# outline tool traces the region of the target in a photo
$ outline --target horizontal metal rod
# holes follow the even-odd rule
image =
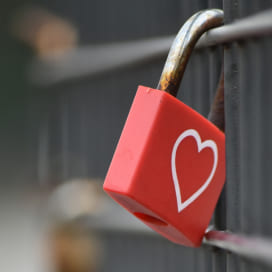
[[[219,27],[211,30],[203,35],[200,39],[197,45],[198,48],[207,47],[222,44],[228,43],[241,40],[257,37],[260,37],[272,34],[272,10],[267,10],[269,11],[261,12],[256,14],[236,21],[230,24]]]
[[[161,37],[150,39],[95,46],[82,47],[72,50],[61,56],[50,56],[34,60],[31,64],[29,70],[30,80],[38,85],[50,85],[69,80],[77,80],[85,77],[89,77],[122,68],[146,62],[156,58],[166,56],[173,40],[174,36]],[[202,36],[196,46],[196,48],[200,48],[218,45],[255,37],[260,37],[272,34],[272,9],[252,16],[247,17],[230,24],[210,30]]]
[[[272,267],[272,238],[266,237],[249,236],[242,234],[237,234],[225,231],[213,230],[211,226],[207,231],[203,240],[203,245],[220,248],[223,250],[247,259],[251,261],[260,263],[270,267]],[[104,204],[103,203],[104,208],[102,213],[96,213],[83,217],[81,223],[88,227],[97,231],[108,232],[119,232],[130,233],[136,235],[151,235],[160,239],[161,236],[149,228],[140,221],[123,209],[113,201],[105,197],[103,200]]]
[[[207,245],[214,246],[238,255],[252,261],[258,262],[272,267],[272,239],[261,237],[251,237],[243,235],[234,234],[229,232],[212,230],[206,233],[203,243]]]
[[[242,234],[236,234],[224,231],[213,230],[206,233],[205,237],[203,240],[203,245],[206,245],[219,248],[227,252],[237,255],[246,259],[253,262],[272,267],[272,239],[265,237],[253,237],[246,236]],[[151,235],[158,238],[162,238],[158,234],[143,225],[139,224],[140,223],[135,224],[134,220],[129,225],[130,220],[126,220],[126,223],[123,224],[115,220],[112,222],[104,222],[101,224],[97,220],[97,218],[89,218],[84,222],[93,229],[98,231],[131,233],[137,235]]]
[[[79,80],[83,78],[90,77],[109,72],[114,70],[147,62],[166,55],[170,47],[173,37],[159,37],[161,38],[156,38],[118,43],[102,45],[81,47],[71,50],[63,55],[57,56],[50,56],[34,59],[30,65],[28,73],[32,83],[39,85],[50,85],[69,80]]]
[[[203,240],[203,245],[207,245],[212,247],[216,247],[254,262],[258,262],[267,266],[272,267],[272,238],[264,237],[247,236],[243,234],[236,234],[225,231],[211,230],[207,231]],[[122,209],[116,204],[111,202],[112,208],[106,209],[108,212],[101,214],[92,215],[83,219],[82,223],[93,229],[98,231],[131,233],[137,235],[151,235],[158,238],[162,237],[156,233]]]
[[[207,232],[203,241],[203,245],[206,245],[219,248],[223,250],[247,259],[267,266],[272,267],[272,239],[265,237],[252,237],[241,234],[236,234],[225,231],[212,230]],[[137,235],[151,235],[158,238],[162,237],[144,225],[138,220],[138,221],[120,208],[116,207],[114,215],[112,214],[106,217],[97,215],[88,217],[83,220],[84,224],[97,231],[116,232],[120,232],[129,233]]]
[[[141,221],[132,215],[103,193],[100,181],[94,180],[76,179],[62,184],[53,192],[48,200],[48,213],[53,218],[58,218],[66,222],[71,221],[78,220],[82,225],[95,231],[104,232],[109,232],[128,233],[134,235],[151,235],[160,239],[164,239],[159,234],[153,231]],[[253,237],[222,231],[215,230],[210,226],[203,240],[203,245],[208,245],[213,247],[217,247],[249,259],[254,261],[258,261],[272,267],[272,240],[265,237]],[[83,205],[81,199],[86,199],[91,200]]]

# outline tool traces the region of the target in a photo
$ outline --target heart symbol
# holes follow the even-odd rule
[[[199,134],[196,130],[192,129],[189,129],[180,134],[175,143],[173,147],[171,159],[171,163],[172,175],[176,194],[178,211],[179,213],[199,197],[206,189],[212,180],[216,170],[218,161],[218,152],[216,143],[212,140],[207,140],[202,142]],[[214,163],[211,171],[209,176],[203,185],[195,192],[185,201],[183,202],[181,198],[180,187],[177,175],[176,168],[176,153],[178,148],[180,144],[186,137],[193,137],[197,143],[198,153],[200,153],[203,149],[207,148],[211,148],[214,154]]]

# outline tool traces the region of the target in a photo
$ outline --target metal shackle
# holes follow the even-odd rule
[[[202,34],[212,28],[219,26],[223,24],[224,14],[222,10],[218,9],[212,9],[208,10],[204,10],[198,12],[188,19],[185,23],[181,28],[173,42],[170,50],[164,67],[161,76],[157,89],[164,91],[176,97],[180,84],[183,75],[190,56],[198,40]]]

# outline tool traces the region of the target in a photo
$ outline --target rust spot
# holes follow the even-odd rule
[[[169,53],[157,88],[164,91],[169,93],[174,96],[176,96],[183,75],[190,56],[193,50],[196,43],[202,34],[208,30],[214,27],[221,25],[223,22],[223,11],[218,9],[207,10],[201,11],[195,14],[190,18],[186,22],[180,30],[175,39],[173,43]]]

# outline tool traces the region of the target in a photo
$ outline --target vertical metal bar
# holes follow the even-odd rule
[[[250,123],[255,124],[254,117],[251,121],[252,116],[248,110],[248,106],[252,105],[252,100],[254,95],[252,92],[251,83],[247,78],[250,74],[252,68],[250,64],[250,59],[247,58],[251,58],[248,53],[248,43],[246,44],[241,44],[241,47],[239,51],[238,60],[240,64],[240,74],[239,78],[240,96],[240,149],[241,153],[240,166],[240,187],[241,209],[241,232],[246,233],[250,233],[251,227],[249,223],[250,219],[249,220],[250,214],[249,209],[247,201],[248,196],[251,195],[252,180],[253,168],[249,169],[251,157],[253,152],[247,148],[255,137],[254,136]],[[252,265],[251,268],[245,260],[240,263],[240,271],[245,272],[249,270],[249,272],[252,271]],[[255,213],[251,213],[252,216]]]
[[[240,84],[241,88],[241,159],[242,214],[241,215],[242,222],[241,229],[243,233],[258,235],[263,235],[263,228],[267,223],[267,217],[263,211],[272,205],[264,206],[265,198],[270,198],[270,196],[265,194],[268,182],[272,173],[263,171],[263,166],[270,155],[268,151],[270,144],[269,140],[264,141],[263,136],[269,134],[270,126],[262,121],[265,117],[269,121],[271,114],[263,114],[270,108],[267,87],[264,83],[266,80],[263,76],[266,70],[269,70],[269,63],[264,64],[270,53],[268,50],[265,55],[262,54],[264,48],[262,44],[262,40],[250,40],[245,43],[240,59],[241,65],[241,80]],[[252,265],[247,262],[242,262],[241,267],[241,271],[269,271],[266,269],[256,265]]]
[[[69,130],[69,108],[67,98],[68,95],[61,95],[59,108],[60,114],[60,131],[61,143],[60,141],[61,148],[61,152],[60,156],[61,162],[61,181],[63,181],[67,179],[69,175],[69,160],[70,156],[69,151],[69,139],[70,135]]]
[[[240,157],[240,127],[239,129],[240,123],[240,108],[239,79],[239,68],[237,60],[238,54],[238,49],[237,44],[234,44],[225,48],[224,58],[225,88],[225,123],[226,145],[226,170],[227,172],[226,177],[227,181],[226,186],[226,196],[227,210],[226,215],[227,229],[239,232],[240,230],[240,173],[239,169]],[[239,259],[235,256],[227,255],[227,272],[239,272]]]
[[[240,102],[238,80],[239,76],[239,69],[237,59],[237,45],[236,44],[225,47],[224,54],[224,70],[225,76],[224,80],[225,96],[225,120],[226,142],[226,178],[227,180],[225,188],[226,192],[226,204],[227,208],[226,213],[226,219],[227,229],[240,231],[240,224],[239,220],[240,216],[239,206],[240,206],[239,196],[240,190],[239,183],[240,179],[239,168],[239,158],[240,154],[239,149],[239,137],[240,133],[239,128],[239,104]],[[238,8],[239,2],[236,0],[223,1],[224,17],[224,23],[227,24],[238,18],[239,14]],[[227,255],[226,266],[226,272],[239,272],[239,259],[235,256]]]
[[[220,81],[224,79],[224,74],[222,70],[223,68],[223,56],[221,48],[209,48],[209,72],[210,70],[209,78],[210,106],[213,102],[215,97],[215,93],[220,83]],[[220,197],[215,211],[214,216],[213,224],[216,229],[226,229],[226,203],[225,188]],[[218,271],[222,271],[222,272],[226,271],[226,253],[222,250],[218,249],[214,249],[213,252],[212,265],[212,269],[214,272]],[[222,115],[221,118],[225,118]],[[221,87],[224,88],[224,86]]]
[[[265,181],[261,192],[263,197],[262,198],[262,217],[264,221],[262,225],[262,231],[263,235],[272,236],[272,217],[268,215],[272,206],[272,197],[271,199],[272,185],[271,181],[272,177],[271,161],[272,153],[272,145],[271,141],[272,135],[272,128],[271,124],[272,116],[272,109],[271,105],[272,97],[272,83],[271,74],[272,66],[271,59],[272,37],[265,39],[261,42],[262,48],[260,55],[262,62],[263,67],[260,72],[262,85],[260,87],[260,104],[262,108],[262,114],[259,118],[260,126],[263,128],[260,132],[260,138],[259,140],[261,145],[260,149],[260,153],[265,155],[261,163],[261,170],[262,176]],[[263,107],[264,104],[267,107]],[[267,126],[267,122],[270,124]]]

